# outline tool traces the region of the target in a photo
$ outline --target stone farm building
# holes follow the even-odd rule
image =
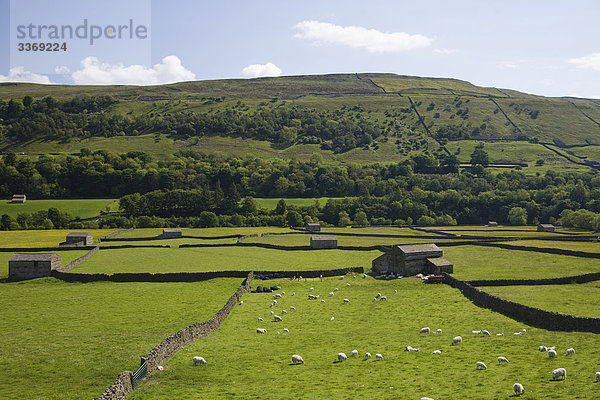
[[[555,226],[551,224],[539,224],[537,227],[537,231],[540,232],[555,232]]]
[[[310,223],[306,224],[305,230],[309,232],[320,232],[321,228],[321,225],[318,223]]]
[[[311,236],[310,240],[310,244],[311,248],[316,249],[333,249],[337,248],[337,237],[315,236]]]
[[[416,245],[409,245],[395,246],[389,251],[372,261],[372,268],[374,272],[381,274],[392,272],[404,276],[412,276],[420,273],[427,274],[439,274],[442,272],[453,273],[453,265],[449,261],[442,257],[443,253],[441,249],[434,244],[420,244]]]
[[[93,245],[93,237],[91,233],[85,232],[71,232],[67,234],[65,244],[70,245]]]
[[[39,254],[32,254],[16,253],[9,259],[9,280],[19,280],[32,279],[50,276],[52,270],[61,268],[61,257],[55,253]]]
[[[499,224],[495,221],[489,221],[487,225],[490,227],[497,227],[498,225]]]
[[[15,203],[22,204],[26,202],[26,195],[22,194],[14,194],[12,198],[11,203]]]
[[[165,228],[164,227],[163,232],[160,236],[162,238],[169,238],[167,239],[176,238],[180,238],[182,237],[182,233],[181,229],[177,228]]]

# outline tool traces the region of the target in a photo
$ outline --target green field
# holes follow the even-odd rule
[[[480,287],[479,289],[504,299],[554,312],[585,317],[600,318],[600,282],[596,281],[583,284],[555,285],[514,286],[496,287]]]
[[[314,205],[318,201],[320,208],[324,206],[330,198],[283,198],[283,199],[289,207],[291,205],[301,207],[305,207]],[[281,199],[279,198],[255,198],[256,201],[259,207],[271,210],[274,210]]]
[[[280,285],[286,293],[274,308],[268,307],[273,298],[267,294],[245,294],[243,306],[236,307],[219,331],[182,350],[164,364],[165,370],[154,372],[151,379],[135,391],[130,399],[201,398],[265,398],[416,399],[426,396],[436,399],[504,399],[513,394],[512,383],[521,382],[526,390],[526,398],[547,399],[594,398],[597,392],[594,376],[600,354],[600,335],[550,332],[530,327],[485,309],[476,307],[456,290],[443,285],[425,285],[410,279],[382,282],[371,279],[347,278],[342,281],[332,278],[302,282],[283,280],[268,283]],[[553,361],[537,350],[541,343],[558,346],[560,356]],[[551,382],[551,370],[566,367],[569,377],[565,382]],[[337,364],[337,352],[349,353],[354,349],[359,350],[359,356]],[[504,331],[504,337],[484,337],[469,333],[475,329],[487,329],[493,334]],[[315,287],[314,293],[325,296],[325,303],[307,300],[308,287]],[[419,329],[426,326],[444,330],[442,334],[419,334]],[[191,360],[196,355],[205,357],[209,364],[194,367]],[[305,362],[301,365],[291,365],[291,354],[300,354]],[[388,296],[388,302],[371,301],[377,291]],[[450,346],[452,336],[463,335],[463,345]],[[575,347],[577,354],[567,359],[562,355],[567,347]],[[496,358],[502,354],[511,362],[499,368]],[[484,361],[489,368],[480,372],[474,367],[477,361]],[[275,324],[270,315],[272,308],[284,321]],[[405,345],[420,348],[421,352],[403,352]],[[267,328],[268,334],[256,335],[257,327]],[[361,361],[366,351],[374,355],[370,361]],[[526,327],[527,333],[517,337],[511,334]],[[281,310],[293,305],[297,309],[280,315]],[[333,298],[326,295],[336,287],[340,288]],[[375,361],[376,352],[383,354],[383,361]],[[442,350],[441,356],[431,354],[436,349]],[[349,298],[350,304],[344,304],[342,298]],[[263,317],[265,322],[257,322],[258,317]],[[253,287],[263,282],[253,282]]]
[[[3,284],[0,293],[2,313],[0,356],[0,399],[89,399],[100,395],[123,369],[135,370],[139,366],[140,358],[167,336],[194,322],[200,322],[210,318],[218,311],[241,283],[240,279],[219,279],[197,283],[91,283],[81,284],[65,283],[49,278],[17,283]]]
[[[0,231],[0,248],[17,247],[43,247],[58,246],[58,244],[65,241],[68,233],[73,231],[71,230],[24,230],[19,231]],[[84,231],[92,234],[94,240],[97,240],[104,236],[118,231],[118,229],[88,229]]]
[[[0,215],[7,214],[14,218],[20,213],[32,213],[53,207],[63,212],[68,212],[72,217],[89,218],[99,215],[101,210],[113,200],[109,199],[88,199],[66,200],[28,200],[23,204],[14,204],[8,199],[0,201]]]
[[[441,237],[437,239],[399,238],[375,237],[371,237],[365,236],[361,237],[349,236],[337,236],[337,242],[338,246],[370,246],[383,245],[387,246],[405,244],[428,243],[434,242],[440,244],[450,241]],[[256,237],[245,239],[243,243],[265,243],[284,246],[310,246],[310,234],[297,234],[295,235],[275,235],[263,236],[259,238]]]

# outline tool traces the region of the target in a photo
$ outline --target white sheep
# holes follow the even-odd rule
[[[285,309],[283,310],[282,311],[283,314],[287,314],[287,312]]]
[[[519,396],[525,393],[525,391],[523,385],[519,383],[514,383],[513,388],[515,395]]]
[[[421,399],[419,400],[435,400],[429,397],[421,397]]]
[[[387,297],[385,296],[383,296],[378,300],[382,301],[386,301],[387,299]]]
[[[476,369],[487,369],[487,365],[486,367],[485,363],[481,362],[476,362]]]
[[[497,358],[498,360],[499,365],[502,365],[502,363],[506,363],[505,364],[509,363],[509,360],[505,357],[501,356]]]
[[[513,333],[514,336],[518,336],[522,334],[522,332],[517,332]]]
[[[553,380],[557,380],[558,378],[562,376],[564,381],[565,379],[566,381],[566,369],[564,368],[557,368],[559,369],[555,369],[552,373],[552,376]]]
[[[472,333],[475,334],[480,334],[483,332],[480,330],[473,330]]]
[[[350,303],[350,300],[348,299],[344,299],[343,302],[346,303]]]
[[[258,321],[262,322],[263,320],[263,318],[259,317],[258,316]]]
[[[408,346],[405,346],[405,350],[403,351],[413,351],[413,349],[410,345],[406,345]]]
[[[442,329],[438,329],[434,332],[437,334],[441,334],[442,333]]]
[[[374,302],[378,299],[374,297],[372,301]]]
[[[330,292],[329,294],[329,298],[330,297],[334,296],[334,292]]]
[[[286,293],[284,291],[280,294],[285,295]]]
[[[371,358],[371,354],[367,352],[367,354],[366,352],[363,360],[363,361],[367,360]]]
[[[538,350],[541,352],[545,352],[548,351],[547,347],[542,345],[540,345]]]
[[[341,362],[347,359],[347,357],[345,353],[338,353],[337,357],[339,362]]]
[[[275,323],[276,322],[281,322],[282,320],[282,318],[281,317],[277,315],[273,315]]]
[[[295,307],[294,306],[290,306],[289,309],[291,310],[295,310]]]
[[[382,354],[378,353],[375,355],[377,361],[378,360],[383,360],[383,358]]]
[[[350,285],[350,283],[348,283],[347,282],[346,287],[349,287]]]
[[[317,299],[317,296],[310,294],[308,294],[308,298],[309,300],[313,299]]]
[[[292,296],[295,296],[295,292],[292,292]]]
[[[528,331],[524,328],[523,327],[522,332],[526,332]]]
[[[556,351],[551,349],[552,350],[548,350],[548,354],[549,358],[555,358],[557,355]]]
[[[270,314],[273,315],[275,313],[272,311],[270,311]]]
[[[566,356],[569,356],[574,354],[575,352],[574,348],[570,348],[566,350]]]
[[[278,331],[275,333],[278,335],[282,334]]]
[[[428,334],[430,333],[430,329],[429,327],[425,327],[421,329],[420,332],[422,334],[426,333]]]
[[[159,365],[155,368],[159,371],[163,371],[164,369],[164,367],[160,365]]]
[[[289,330],[286,328],[284,328],[283,331],[287,333],[289,333]]]
[[[432,354],[441,354],[441,350],[434,350]]]
[[[263,328],[257,328],[256,331],[258,334],[266,334],[267,332],[267,330]]]
[[[394,290],[394,293],[397,294],[399,292],[396,290]]]
[[[303,358],[299,355],[292,355],[292,363],[295,364],[299,363],[303,364],[304,362]]]
[[[504,333],[497,333],[496,336],[504,336]]]
[[[312,287],[310,289],[309,287],[309,292],[311,292],[315,289]]]
[[[277,304],[277,300],[273,300],[272,304],[275,305]]]
[[[556,346],[550,346],[552,347],[547,347],[547,350],[556,350]]]
[[[325,303],[325,300],[323,299],[322,298],[321,303]]]
[[[239,305],[242,305],[243,303],[243,301],[241,301],[240,300]]]
[[[599,382],[600,382],[600,372],[596,372],[595,375],[596,381]]]
[[[350,355],[350,357],[354,357],[358,355],[358,350],[355,349],[354,351],[353,349]]]
[[[334,321],[335,317],[333,315],[330,319],[330,321]]]
[[[340,276],[339,279],[340,280],[344,279],[344,276]]]
[[[339,291],[339,288],[334,288],[333,292]]]
[[[366,274],[363,274],[363,279],[364,279],[368,276]]]
[[[485,330],[483,330],[481,331],[484,336],[491,336],[489,331]]]
[[[198,364],[207,364],[207,361],[202,357],[198,356],[194,356],[192,360],[193,361],[193,365],[196,366]]]
[[[381,297],[381,293],[377,293],[375,297],[377,298]]]
[[[457,345],[461,343],[462,343],[462,338],[461,336],[457,336],[452,339],[452,341],[451,345]]]

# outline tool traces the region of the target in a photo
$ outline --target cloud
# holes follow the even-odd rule
[[[54,72],[57,74],[65,75],[70,73],[70,71],[69,67],[65,66],[57,66],[54,68]]]
[[[49,84],[53,84],[47,76],[34,73],[29,71],[25,71],[24,67],[20,66],[18,67],[10,68],[8,76],[0,75],[0,82],[23,82],[30,83]]]
[[[433,49],[435,50],[433,51],[437,54],[445,55],[452,54],[456,52],[456,50],[452,49],[442,48]]]
[[[354,48],[363,48],[372,53],[400,52],[410,50],[426,47],[430,45],[433,39],[419,34],[412,35],[402,32],[387,33],[379,31],[375,29],[369,29],[359,26],[346,26],[346,27],[318,21],[303,21],[293,26],[301,32],[294,34],[294,38],[314,40],[318,44],[322,43],[348,46]]]
[[[72,77],[75,84],[105,85],[116,84],[147,85],[152,85],[194,80],[196,75],[184,67],[177,56],[172,55],[163,58],[161,63],[155,64],[152,68],[148,68],[141,65],[133,65],[125,66],[121,64],[117,65],[102,63],[95,57],[87,57],[81,61],[83,69],[73,72]]]
[[[591,69],[600,71],[600,53],[592,53],[579,58],[574,58],[569,60],[570,63],[575,64],[578,68],[587,69]]]
[[[256,77],[279,76],[282,74],[282,70],[271,62],[264,64],[251,64],[243,68],[241,72],[242,76],[252,78]]]

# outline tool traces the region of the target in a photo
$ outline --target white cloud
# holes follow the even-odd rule
[[[65,75],[70,73],[70,71],[69,67],[65,66],[57,66],[54,68],[54,72],[57,74]]]
[[[579,58],[574,58],[569,60],[570,63],[575,64],[579,68],[588,69],[592,69],[600,71],[600,53],[592,53]]]
[[[176,56],[172,55],[163,58],[161,63],[155,64],[152,68],[148,68],[141,65],[133,65],[125,66],[121,64],[117,65],[102,63],[95,57],[88,57],[82,60],[83,69],[73,72],[72,77],[75,84],[107,85],[114,84],[152,85],[194,80],[196,75],[183,66],[180,59]]]
[[[8,76],[0,75],[0,82],[25,82],[30,83],[49,84],[53,84],[47,76],[34,73],[29,71],[25,71],[24,67],[20,66],[18,67],[10,68]]]
[[[295,38],[314,40],[318,44],[324,43],[338,45],[343,45],[355,48],[363,48],[372,53],[400,52],[429,46],[434,39],[418,34],[413,35],[402,32],[387,33],[379,31],[375,29],[369,29],[359,26],[346,26],[346,27],[318,21],[302,21],[293,27],[301,32],[294,34]]]
[[[441,48],[436,48],[438,49],[434,49],[434,52],[438,54],[445,55],[452,54],[456,52],[457,51],[453,49]]]
[[[241,72],[242,76],[251,78],[258,77],[275,76],[279,76],[282,74],[282,70],[271,62],[264,64],[251,64],[245,67]]]

